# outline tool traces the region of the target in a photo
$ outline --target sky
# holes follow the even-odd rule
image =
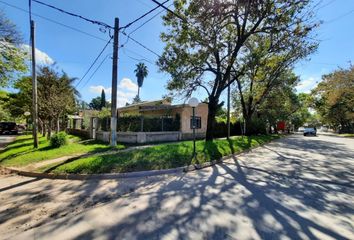
[[[107,99],[110,99],[112,78],[112,58],[113,47],[110,43],[86,77],[82,79],[92,63],[106,44],[109,38],[109,33],[98,26],[78,18],[66,15],[57,11],[33,2],[32,7],[33,19],[36,24],[36,53],[39,64],[50,64],[55,62],[58,69],[63,70],[71,77],[77,77],[76,86],[80,92],[83,100],[89,103],[91,99],[100,95],[102,89],[105,89]],[[324,22],[317,31],[320,42],[318,50],[306,60],[299,62],[295,68],[295,73],[300,76],[301,82],[297,88],[297,92],[309,92],[321,80],[321,76],[330,72],[339,67],[348,67],[350,61],[354,61],[354,33],[353,29],[354,19],[354,0],[314,0],[317,2],[321,1],[319,10],[316,18]],[[125,45],[119,49],[118,76],[118,106],[124,106],[126,102],[131,102],[133,97],[137,94],[137,86],[134,70],[137,63],[142,61],[147,65],[149,73],[140,92],[140,98],[145,101],[159,99],[168,92],[165,87],[169,78],[168,74],[160,72],[155,63],[158,57],[154,53],[161,54],[163,50],[164,44],[160,39],[160,34],[165,30],[161,17],[166,11],[159,9],[125,30],[127,34],[134,30],[151,17],[160,12],[157,16],[130,35],[155,53],[149,51],[121,34],[119,38],[119,45]],[[44,2],[88,18],[100,21],[113,26],[115,17],[119,17],[121,27],[125,25],[156,6],[151,0],[63,0],[59,1],[51,0],[41,0]],[[28,6],[28,0],[0,0],[0,8],[4,11],[8,18],[16,24],[24,39],[24,48],[28,48],[30,32]],[[193,95],[203,101],[206,96],[204,92],[198,91]],[[175,102],[180,102],[184,99],[176,99]],[[172,4],[171,0],[166,5]],[[12,4],[9,6],[3,3]]]

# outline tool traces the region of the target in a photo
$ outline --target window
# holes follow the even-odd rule
[[[195,116],[195,129],[201,129],[201,117]],[[190,128],[193,129],[193,116],[191,116],[190,119]]]

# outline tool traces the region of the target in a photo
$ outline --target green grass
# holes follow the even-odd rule
[[[51,166],[52,172],[57,173],[99,173],[122,172],[140,171],[147,170],[166,169],[184,166],[195,163],[202,163],[235,153],[241,152],[243,150],[258,146],[280,137],[276,135],[261,135],[263,136],[241,137],[234,137],[229,140],[223,139],[219,139],[212,142],[198,141],[196,145],[197,151],[197,158],[192,160],[193,142],[189,141],[174,143],[161,144],[142,149],[98,156],[93,156],[76,160],[56,167]]]
[[[58,148],[54,148],[50,147],[50,142],[44,137],[39,137],[39,148],[34,150],[33,145],[33,140],[31,135],[25,135],[17,137],[17,139],[0,152],[0,165],[7,166],[23,166],[28,164],[57,158],[67,156],[78,154],[90,153],[103,152],[113,149],[109,146],[100,142],[92,141],[86,141],[82,142],[80,138],[72,135],[68,135],[69,139],[69,144]],[[120,149],[124,148],[123,144],[116,147]]]
[[[354,137],[354,134],[339,134],[339,136],[346,137]]]

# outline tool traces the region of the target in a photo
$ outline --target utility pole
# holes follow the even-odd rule
[[[115,17],[114,33],[113,54],[113,58],[112,79],[112,93],[111,100],[112,98],[111,109],[111,140],[110,145],[114,147],[115,146],[117,145],[117,88],[118,68],[118,44],[119,24],[119,19]]]
[[[33,109],[32,107],[33,115],[32,113],[33,123],[33,130],[34,148],[38,148],[38,114],[37,85],[36,66],[35,49],[35,24],[33,20],[31,20],[31,35],[32,55],[32,103]]]
[[[227,93],[227,139],[231,138],[230,137],[230,82],[229,84],[230,80],[229,78],[228,82]]]

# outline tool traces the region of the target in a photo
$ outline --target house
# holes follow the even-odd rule
[[[187,104],[182,104],[172,105],[168,100],[159,100],[155,101],[147,101],[118,108],[117,110],[118,120],[118,126],[122,123],[124,119],[129,119],[128,116],[135,120],[135,126],[134,130],[117,131],[117,138],[119,142],[128,143],[144,143],[170,141],[187,140],[193,138],[193,130],[192,125],[193,109]],[[73,124],[68,125],[68,131],[74,134],[88,135],[93,138],[107,142],[109,142],[110,136],[109,128],[110,122],[109,118],[99,120],[97,117],[91,117],[88,130],[81,130],[79,126],[82,125],[82,120],[89,115],[92,116],[92,114],[89,110],[88,112],[80,112],[79,116],[72,116]],[[196,138],[205,138],[207,128],[208,108],[208,103],[200,103],[195,109],[196,130],[195,128]],[[179,126],[178,126],[172,130],[164,126],[164,119],[168,119],[165,123],[177,118],[179,116]],[[153,131],[145,126],[149,120],[153,120],[152,124],[154,124]],[[137,124],[136,119],[140,127],[136,128]],[[71,126],[75,127],[73,130]]]
[[[141,116],[143,120],[145,116],[146,117],[166,117],[175,118],[177,114],[180,116],[180,129],[178,130],[182,133],[181,139],[189,139],[193,138],[192,117],[193,116],[192,109],[188,104],[182,104],[172,105],[170,101],[166,100],[158,100],[156,101],[147,101],[118,108],[118,120],[119,117],[137,115]],[[196,126],[196,130],[195,130],[197,138],[204,138],[206,133],[207,126],[208,108],[208,103],[200,103],[195,109]]]

